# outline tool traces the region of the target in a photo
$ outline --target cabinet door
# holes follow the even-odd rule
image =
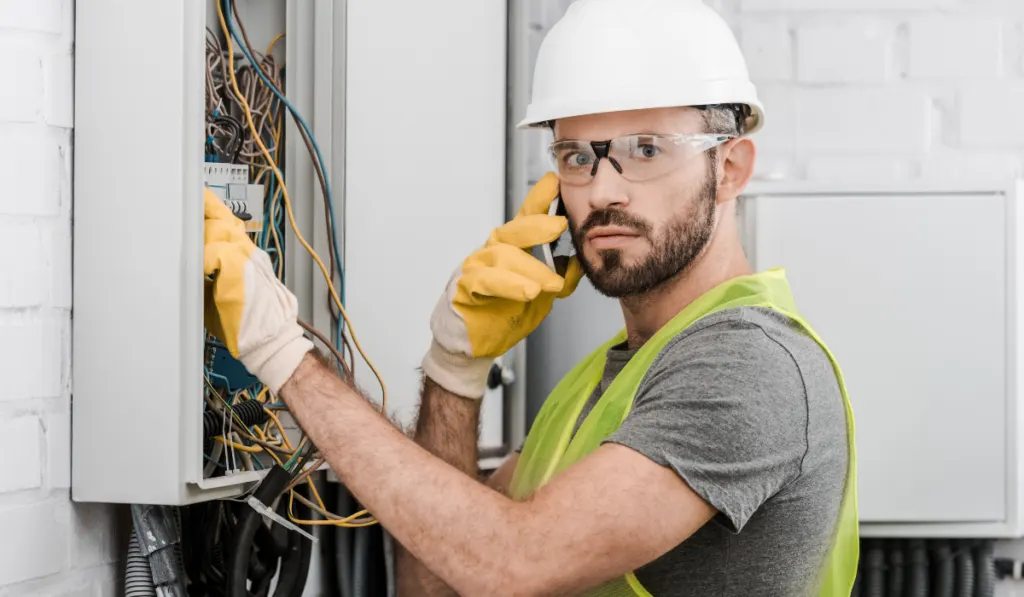
[[[419,404],[420,362],[431,341],[429,317],[451,274],[470,252],[484,245],[492,229],[505,220],[506,3],[459,0],[393,3],[374,0],[347,0],[346,93],[343,98],[346,117],[345,186],[345,258],[348,309],[356,335],[388,386],[388,410],[405,425],[412,424]],[[483,399],[481,446],[494,447],[502,443],[502,405],[500,388]],[[378,399],[381,393],[370,370],[361,363],[356,374],[361,386]]]
[[[755,268],[786,267],[798,306],[835,354],[845,375],[857,426],[861,520],[868,522],[964,521],[997,521],[1005,517],[1006,427],[1008,335],[1007,214],[1004,195],[877,195],[765,196],[752,199],[746,212]]]

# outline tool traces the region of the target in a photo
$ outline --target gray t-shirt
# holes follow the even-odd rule
[[[633,407],[620,429],[604,441],[622,444],[675,471],[698,494],[720,513],[683,543],[634,573],[652,596],[786,597],[816,594],[818,572],[833,536],[846,476],[847,450],[845,412],[836,376],[824,351],[785,317],[767,309],[743,307],[710,314],[683,331],[664,348],[639,386]],[[578,424],[635,352],[618,347],[610,349],[604,378],[583,410]]]

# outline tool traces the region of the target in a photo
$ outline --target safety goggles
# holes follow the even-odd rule
[[[718,146],[735,137],[731,135],[703,133],[699,134],[652,134],[635,134],[604,141],[559,140],[549,146],[547,156],[551,167],[561,181],[573,185],[584,185],[589,183],[597,173],[601,158],[606,158],[621,176],[632,183],[654,179],[680,167],[691,157]]]

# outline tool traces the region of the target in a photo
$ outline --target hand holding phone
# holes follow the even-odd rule
[[[560,276],[565,277],[570,260],[575,254],[575,249],[568,226],[561,236],[553,242],[544,244],[542,250],[545,263]],[[547,215],[567,217],[567,213],[559,194],[552,202]]]

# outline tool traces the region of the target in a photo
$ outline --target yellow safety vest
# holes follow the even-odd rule
[[[843,398],[846,414],[848,446],[848,471],[834,538],[820,572],[820,597],[847,597],[851,594],[859,558],[859,548],[856,479],[856,457],[853,415],[840,369],[834,357],[819,337],[797,312],[783,268],[774,268],[763,272],[733,279],[710,290],[685,308],[643,345],[603,393],[574,436],[572,432],[583,407],[601,380],[608,350],[626,339],[624,330],[586,358],[564,377],[551,393],[535,419],[520,456],[510,487],[511,498],[524,499],[561,472],[599,447],[600,443],[619,428],[631,409],[638,386],[652,363],[669,341],[702,317],[721,310],[746,306],[769,308],[787,316],[820,345],[832,363]],[[587,597],[652,597],[632,572],[584,593]]]

